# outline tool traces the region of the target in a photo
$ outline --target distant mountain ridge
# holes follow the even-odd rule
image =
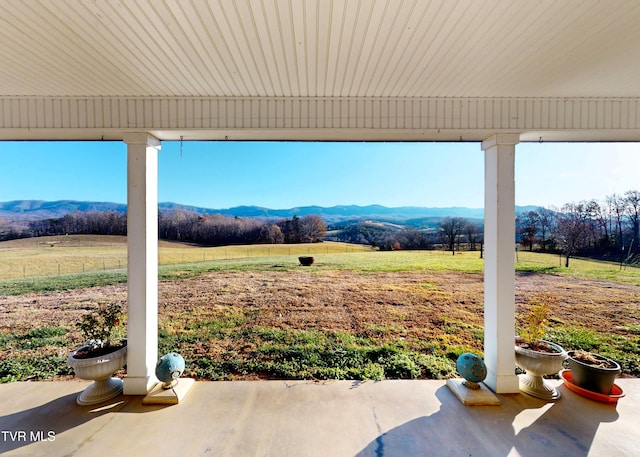
[[[126,212],[127,205],[123,204],[108,202],[100,202],[65,200],[53,201],[33,200],[15,200],[17,201],[0,202],[0,218],[12,220],[33,220],[62,217],[66,214],[72,213],[78,211],[84,212],[93,211],[109,211]]]
[[[225,209],[215,209],[185,205],[169,202],[159,203],[159,211],[181,210],[195,212],[201,214],[222,214],[236,217],[267,218],[288,218],[313,214],[319,215],[328,223],[336,223],[342,221],[371,219],[400,222],[409,220],[427,218],[458,217],[474,219],[482,219],[484,214],[484,208],[448,207],[417,207],[413,206],[389,207],[378,205],[341,205],[326,207],[312,205],[283,209],[274,209],[255,206],[241,206]],[[120,203],[66,200],[54,201],[30,200],[16,200],[18,201],[0,202],[0,217],[11,221],[22,220],[33,220],[62,217],[67,214],[79,211],[110,211],[125,212],[128,205]],[[536,206],[523,206],[515,208],[517,213],[538,209]]]

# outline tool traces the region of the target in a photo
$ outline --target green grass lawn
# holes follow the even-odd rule
[[[188,361],[190,375],[208,379],[232,379],[236,374],[262,373],[272,377],[295,378],[370,379],[426,377],[440,378],[452,375],[455,369],[455,360],[460,352],[471,348],[457,333],[466,332],[468,342],[482,343],[482,327],[465,328],[461,323],[443,320],[443,338],[436,343],[404,341],[401,321],[392,325],[384,322],[369,326],[366,336],[344,332],[326,332],[310,329],[278,329],[251,325],[251,310],[233,313],[229,311],[204,321],[195,320],[176,329],[166,325],[160,328],[160,354],[199,341],[228,341],[230,349],[216,358],[200,357]],[[366,247],[335,243],[320,243],[307,245],[271,245],[206,248],[172,244],[160,246],[160,281],[177,281],[210,272],[227,272],[290,271],[303,269],[313,274],[335,271],[349,271],[364,275],[404,271],[483,273],[483,261],[477,252],[452,253],[440,251],[404,251],[378,252]],[[126,268],[99,268],[108,259],[126,259],[126,243],[117,242],[104,246],[40,246],[5,248],[0,244],[0,264],[17,263],[11,271],[20,271],[41,264],[55,264],[65,259],[78,263],[98,265],[91,271],[31,277],[22,277],[13,273],[0,278],[0,295],[18,295],[34,292],[75,289],[126,282]],[[0,351],[12,356],[0,359],[0,383],[24,379],[45,379],[70,373],[64,362],[71,347],[78,343],[67,334],[72,327],[61,325],[21,331],[0,331]],[[593,350],[618,360],[629,375],[640,376],[640,327],[634,323],[629,324],[627,337],[599,334],[588,329],[559,323],[546,336],[568,348]],[[564,268],[557,255],[520,252],[513,256],[515,271],[608,280],[640,285],[640,268],[622,268],[617,264],[572,258],[569,269]],[[300,267],[298,255],[314,255],[315,263],[310,267]],[[242,355],[230,347],[236,344],[247,345],[254,349]],[[393,342],[387,338],[391,333],[399,337]]]
[[[127,265],[127,252],[126,237],[118,236],[104,236],[76,235],[25,239],[0,242],[0,280],[32,279],[47,276],[75,275],[82,273],[95,273],[126,269]],[[166,265],[253,258],[266,258],[270,257],[346,253],[372,251],[367,246],[330,242],[298,245],[268,244],[241,246],[204,247],[181,243],[160,241],[159,246],[159,265]]]
[[[437,271],[456,271],[478,273],[483,271],[484,263],[477,252],[459,252],[454,255],[447,251],[375,251],[366,246],[326,242],[322,243],[295,245],[267,245],[208,247],[198,247],[173,243],[162,243],[159,249],[159,279],[195,276],[210,271],[276,268],[284,270],[297,267],[299,255],[313,255],[316,259],[313,269],[346,269],[368,272],[422,270]],[[78,243],[68,246],[43,243],[12,248],[10,242],[0,243],[0,295],[19,294],[31,291],[62,290],[126,282],[126,239],[122,237],[108,237],[120,240],[107,245]],[[519,252],[513,256],[515,271],[557,274],[640,284],[640,268],[628,267],[621,269],[619,264],[581,259],[571,259],[570,268],[565,268],[557,255],[525,252]]]

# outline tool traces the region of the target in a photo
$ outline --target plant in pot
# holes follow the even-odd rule
[[[310,256],[301,256],[299,257],[298,258],[301,266],[311,266],[314,262],[314,257]]]
[[[621,373],[621,367],[617,362],[601,355],[581,350],[568,351],[568,357],[565,363],[571,372],[572,382],[576,385],[584,389],[604,395],[611,395],[616,376]]]
[[[536,397],[547,400],[558,400],[562,394],[553,386],[544,380],[543,376],[558,373],[563,367],[563,362],[567,357],[566,351],[559,345],[542,339],[545,335],[548,324],[549,306],[546,299],[533,298],[530,302],[530,309],[525,319],[526,325],[516,340],[515,347],[516,365],[526,372],[519,375],[519,390]]]
[[[121,303],[112,303],[100,307],[97,311],[86,314],[76,325],[85,338],[85,345],[72,352],[67,360],[67,364],[74,369],[76,376],[82,379],[95,381],[77,396],[77,403],[81,405],[92,405],[108,400],[122,393],[123,389],[123,384],[122,380],[111,376],[126,364],[127,342],[123,337],[124,331],[122,323],[123,312]]]

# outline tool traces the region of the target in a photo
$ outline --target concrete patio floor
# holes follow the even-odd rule
[[[197,382],[180,405],[167,406],[143,405],[141,397],[122,396],[95,407],[80,407],[75,404],[76,395],[88,384],[82,381],[13,383],[0,385],[0,454],[11,456],[89,456],[93,457],[136,456],[388,456],[640,456],[640,379],[617,379],[617,383],[627,395],[616,404],[605,404],[586,399],[561,386],[562,399],[554,403],[547,403],[524,394],[499,397],[501,406],[463,406],[442,381],[390,381],[374,382],[340,381],[313,382],[309,381]]]

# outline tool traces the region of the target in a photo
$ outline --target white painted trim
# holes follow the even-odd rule
[[[514,259],[515,237],[515,183],[514,179],[515,149],[519,136],[515,134],[497,134],[486,139],[482,144],[485,155],[485,219],[484,304],[484,354],[488,373],[485,383],[498,394],[518,393],[518,379],[515,373],[515,352],[514,348],[515,326],[515,272]]]
[[[158,329],[158,220],[158,152],[161,143],[155,138],[145,133],[133,133],[125,136],[128,154],[127,160],[128,182],[128,210],[127,214],[128,236],[128,319],[127,336],[128,340],[127,375],[124,380],[124,394],[129,395],[146,395],[157,381],[155,377],[155,365],[157,361]]]
[[[255,139],[290,140],[453,141],[481,141],[497,132],[533,132],[520,140],[567,141],[640,141],[640,98],[506,98],[456,97],[416,98],[347,97],[343,98],[295,97],[18,97],[1,96],[0,101],[0,140],[61,139],[94,139],[120,140],[128,133],[138,131],[149,132],[161,140],[192,139],[223,139],[246,140]]]

